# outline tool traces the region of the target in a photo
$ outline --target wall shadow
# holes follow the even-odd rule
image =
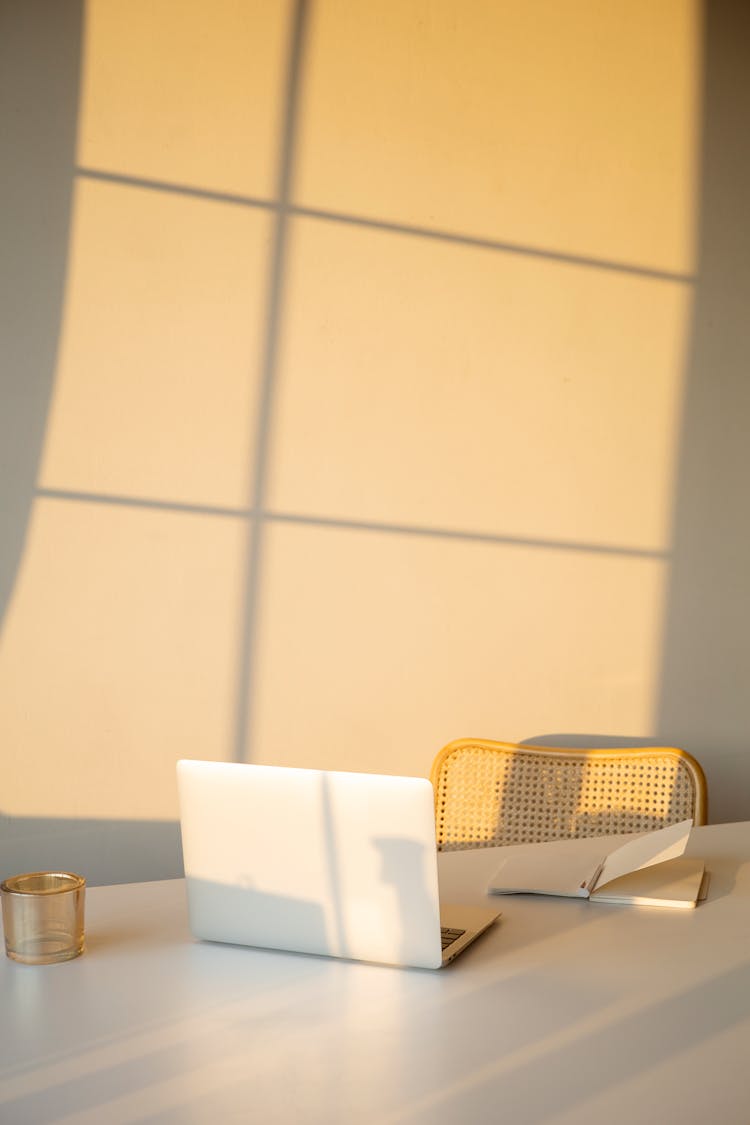
[[[750,789],[736,785],[743,772],[741,762],[750,752],[747,737],[747,686],[750,682],[750,599],[747,588],[750,571],[750,522],[744,484],[750,477],[750,330],[747,311],[750,306],[750,87],[750,7],[741,0],[720,0],[704,4],[704,110],[698,274],[687,368],[679,470],[676,489],[671,579],[667,603],[659,701],[654,726],[659,740],[689,749],[704,765],[708,778],[711,820],[728,821],[750,818]]]
[[[179,878],[183,875],[182,847],[179,822],[168,820],[153,821],[32,817],[11,817],[0,813],[0,879],[25,871],[63,869],[84,875],[89,886]]]
[[[261,517],[266,507],[267,482],[285,307],[285,295],[290,224],[289,213],[291,203],[301,102],[301,94],[311,0],[295,0],[291,15],[283,100],[283,121],[280,133],[275,198],[275,221],[270,252],[266,293],[265,326],[260,363],[261,377],[253,470],[252,510]],[[257,689],[257,647],[265,534],[264,519],[258,518],[248,523],[241,638],[237,660],[236,697],[233,743],[233,757],[236,762],[252,761],[254,747],[253,727]]]
[[[0,295],[1,380],[5,407],[0,413],[0,519],[4,531],[0,556],[0,627],[12,594],[32,507],[54,379],[64,303],[75,163],[84,6],[77,0],[54,4],[39,0],[26,0],[22,3],[4,5],[0,19],[0,207],[3,220],[2,277]]]

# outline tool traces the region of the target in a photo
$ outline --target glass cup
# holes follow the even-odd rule
[[[80,954],[84,947],[84,915],[85,879],[79,875],[63,872],[37,872],[10,877],[0,885],[6,951],[8,958],[27,964],[48,964],[72,959]]]

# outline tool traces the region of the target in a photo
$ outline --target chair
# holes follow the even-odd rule
[[[528,746],[477,739],[464,739],[451,742],[435,757],[430,774],[435,796],[437,845],[442,851],[547,841],[556,839],[643,832],[691,818],[697,826],[707,823],[707,786],[702,768],[692,756],[678,749],[658,747],[586,750]]]

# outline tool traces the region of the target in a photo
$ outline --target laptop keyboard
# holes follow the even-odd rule
[[[445,927],[441,927],[441,934],[442,950],[444,950],[460,937],[464,935],[466,931],[462,929],[456,929]]]

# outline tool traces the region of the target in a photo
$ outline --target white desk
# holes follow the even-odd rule
[[[194,942],[187,933],[183,881],[94,888],[87,897],[88,951],[76,961],[39,968],[0,962],[0,1121],[7,1123],[121,1122],[406,1123],[429,1125],[552,1122],[556,1125],[748,1124],[750,1113],[750,823],[696,829],[689,851],[704,856],[713,875],[708,900],[695,911],[647,909],[526,896],[499,899],[504,919],[445,971],[403,970]],[[442,884],[452,899],[478,903],[497,856],[484,850],[440,856]]]

